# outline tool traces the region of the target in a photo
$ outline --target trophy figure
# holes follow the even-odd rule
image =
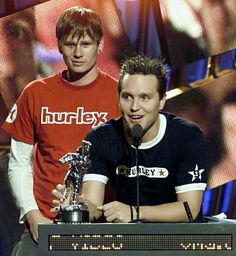
[[[59,200],[63,202],[68,196],[71,192],[71,196],[70,200],[69,205],[63,204],[60,205],[60,209],[58,217],[55,221],[57,222],[70,223],[84,223],[89,222],[89,214],[88,207],[83,203],[78,202],[78,194],[82,185],[83,176],[84,176],[91,163],[89,156],[89,152],[91,144],[90,142],[83,140],[82,145],[78,148],[76,153],[68,153],[58,160],[62,163],[69,163],[69,168],[64,180],[65,189],[61,198]]]

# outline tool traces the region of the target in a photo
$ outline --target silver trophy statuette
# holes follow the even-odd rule
[[[86,173],[91,163],[89,158],[89,154],[91,143],[87,141],[83,140],[82,145],[78,148],[76,153],[68,153],[58,160],[63,164],[69,163],[68,171],[64,179],[65,190],[60,200],[62,202],[66,199],[71,191],[71,196],[70,200],[69,205],[63,204],[63,202],[60,206],[60,211],[58,216],[55,221],[57,222],[72,223],[84,223],[89,222],[89,212],[87,206],[83,203],[78,202],[78,194],[81,188],[82,184],[83,177]]]

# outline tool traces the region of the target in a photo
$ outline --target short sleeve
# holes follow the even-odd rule
[[[207,156],[206,147],[203,134],[201,130],[197,127],[190,127],[192,128],[186,131],[182,131],[183,136],[179,142],[178,159],[177,158],[178,166],[178,170],[176,184],[176,192],[184,192],[194,190],[204,190],[206,186],[208,169],[207,162]]]
[[[28,90],[24,90],[23,92],[17,101],[12,108],[6,120],[3,125],[3,129],[8,133],[14,138],[19,141],[29,144],[34,144],[34,132],[33,113],[33,97],[30,97]]]

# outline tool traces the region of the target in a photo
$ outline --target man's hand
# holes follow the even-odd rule
[[[55,199],[51,202],[56,206],[49,211],[53,212],[58,212],[59,210],[59,205],[62,203],[60,199],[61,199],[65,188],[62,184],[58,184],[55,189],[54,189],[50,192],[58,199]]]
[[[92,181],[93,182],[85,182],[85,184],[83,184],[83,190],[82,194],[78,195],[78,203],[84,203],[89,209],[90,221],[93,221],[98,219],[101,217],[102,211],[97,209],[97,205],[101,205],[103,200],[105,186],[103,183],[95,181],[96,182]],[[65,205],[69,205],[71,197],[72,191],[69,191],[68,197],[63,201],[61,200],[65,187],[64,185],[58,184],[55,189],[53,189],[51,193],[57,198],[52,201],[52,203],[56,206],[49,211],[56,213],[59,212],[61,204]],[[99,202],[95,202],[88,199],[91,195],[90,194],[93,190],[95,195],[96,196],[94,196],[96,200],[100,195],[101,199]],[[87,188],[87,184],[92,184],[88,189]],[[98,191],[101,189],[102,190],[99,194]],[[85,195],[84,196],[84,191],[86,191]]]
[[[114,202],[111,202],[102,206],[98,206],[97,208],[99,211],[103,211],[104,216],[105,216],[107,221],[110,222],[114,222],[121,223],[119,222],[127,223],[131,221],[131,217],[130,206],[117,201],[112,201]]]
[[[64,201],[61,200],[63,193],[65,189],[65,186],[61,184],[58,184],[55,189],[54,189],[50,192],[57,198],[52,201],[52,203],[56,206],[49,211],[54,212],[58,212],[60,210],[60,206],[61,204],[65,205],[69,205],[71,197],[72,191],[70,191],[67,197]]]
[[[38,224],[46,223],[50,223],[54,222],[50,219],[43,216],[39,210],[35,209],[30,211],[26,214],[26,219],[30,227],[30,232],[35,242],[38,242]]]

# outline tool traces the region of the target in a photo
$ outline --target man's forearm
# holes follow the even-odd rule
[[[178,200],[179,201],[170,203],[153,206],[141,206],[140,209],[140,219],[143,219],[144,221],[157,222],[189,222],[190,218],[189,213],[186,211],[189,210],[191,214],[191,218],[194,219],[197,217],[201,209],[202,197],[203,192],[201,191],[191,191],[184,193],[178,194]],[[184,205],[184,202],[187,202],[187,207],[190,209],[186,209],[186,205]]]
[[[25,219],[25,214],[30,211],[34,209],[38,209],[38,208],[33,192],[33,174],[31,162],[32,153],[33,149],[33,145],[31,145],[11,139],[11,144],[10,158],[9,162],[8,173],[9,179],[13,194],[20,209],[20,222],[23,222]]]
[[[184,207],[183,202],[173,202],[175,203],[171,203],[154,206],[140,206],[140,217],[143,221],[152,222],[189,222],[189,220]]]

